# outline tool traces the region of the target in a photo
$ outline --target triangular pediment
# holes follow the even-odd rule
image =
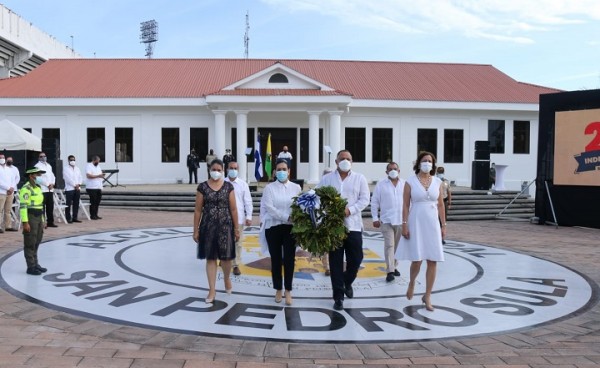
[[[334,89],[297,71],[286,66],[279,61],[271,66],[251,75],[222,89],[225,90],[256,89],[296,89],[328,91],[334,91]]]

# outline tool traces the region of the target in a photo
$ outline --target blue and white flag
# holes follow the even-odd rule
[[[261,150],[260,141],[260,134],[258,134],[256,143],[254,157],[255,155],[255,177],[257,182],[261,182],[260,181],[263,175],[263,168],[260,150]]]

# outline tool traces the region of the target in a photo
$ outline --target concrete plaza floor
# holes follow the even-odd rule
[[[185,367],[289,368],[366,366],[371,367],[547,367],[600,367],[600,307],[596,301],[592,308],[584,313],[525,331],[479,337],[398,343],[368,344],[316,344],[220,338],[188,335],[114,324],[72,315],[43,307],[0,290],[0,367]],[[499,220],[493,221],[452,222],[448,223],[448,239],[501,247],[556,262],[584,274],[596,284],[600,284],[600,230],[535,225],[525,222]],[[46,230],[44,241],[97,232],[140,228],[192,225],[192,213],[182,213],[105,209],[101,207],[102,220],[68,224]],[[22,248],[22,235],[17,232],[0,233],[0,257]],[[365,219],[366,228],[370,227],[370,219]]]

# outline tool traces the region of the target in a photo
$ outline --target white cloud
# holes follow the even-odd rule
[[[437,34],[443,32],[454,32],[468,36],[522,44],[533,43],[537,33],[555,31],[561,27],[596,21],[600,20],[600,1],[594,0],[410,0],[379,0],[375,1],[353,0],[262,0],[265,4],[295,12],[311,12],[335,18],[344,23],[372,29],[381,29],[401,33],[418,33]]]

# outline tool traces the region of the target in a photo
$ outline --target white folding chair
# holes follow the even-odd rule
[[[20,215],[20,206],[19,193],[15,191],[14,200],[11,209],[11,219],[13,223],[12,229],[13,228],[19,230],[20,230],[21,226]]]
[[[83,202],[85,201],[80,197],[79,206],[80,210],[84,213],[88,220],[91,220],[91,217],[89,212],[89,208],[91,204],[87,201]]]
[[[60,189],[55,189],[53,193],[54,203],[54,216],[58,218],[59,222],[62,218],[63,223],[67,223],[67,220],[65,215],[66,203],[66,199],[64,193],[64,191]]]

